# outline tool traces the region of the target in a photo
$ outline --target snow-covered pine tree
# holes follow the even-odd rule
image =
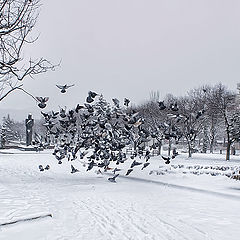
[[[3,117],[2,129],[2,133],[1,134],[3,139],[6,139],[4,140],[5,144],[11,143],[9,142],[13,141],[21,141],[23,136],[22,131],[24,127],[23,124],[16,122],[12,119],[11,118],[9,114],[8,113],[7,117]]]

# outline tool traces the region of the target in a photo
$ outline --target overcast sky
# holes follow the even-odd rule
[[[127,97],[135,103],[140,103],[149,98],[149,93],[158,89],[162,98],[168,93],[176,95],[182,95],[190,89],[205,84],[215,84],[221,82],[234,90],[240,78],[240,0],[234,0],[142,0],[71,0],[67,1],[51,0],[43,0],[42,10],[36,29],[40,36],[39,40],[27,51],[33,56],[39,57],[43,56],[56,63],[61,60],[61,67],[53,72],[25,81],[25,88],[36,96],[49,96],[50,98],[47,110],[51,110],[55,106],[74,106],[84,100],[89,89],[101,93],[109,99],[116,97],[120,99]],[[37,109],[36,103],[22,93],[15,93],[0,103],[0,108],[32,108],[34,113]],[[76,84],[64,95],[60,94],[55,84]]]

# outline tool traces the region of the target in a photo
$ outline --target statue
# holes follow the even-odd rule
[[[27,119],[25,120],[26,132],[26,144],[27,146],[31,145],[32,141],[32,136],[33,132],[32,128],[33,130],[34,120],[33,121],[32,116],[33,115],[29,114]]]

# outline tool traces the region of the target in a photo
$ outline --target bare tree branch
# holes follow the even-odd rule
[[[0,2],[0,87],[1,91],[0,96],[0,101],[3,99],[15,90],[19,89],[19,86],[12,87],[13,83],[23,80],[28,77],[32,78],[36,75],[55,69],[58,65],[54,65],[49,61],[43,58],[33,60],[33,59],[26,60],[23,56],[23,50],[26,45],[35,43],[39,36],[33,38],[31,34],[36,24],[39,15],[40,7],[40,0],[5,0]]]

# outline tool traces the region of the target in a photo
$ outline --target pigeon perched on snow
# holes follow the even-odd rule
[[[75,85],[74,84],[70,85],[66,85],[68,84],[64,85],[56,85],[61,91],[61,93],[66,93],[66,90],[71,87]]]
[[[49,170],[50,168],[50,166],[48,165],[46,165],[45,170]]]
[[[38,102],[38,107],[42,108],[42,109],[46,107],[46,103],[49,99],[49,97],[36,97],[36,98],[39,103]]]
[[[42,165],[39,165],[39,169],[40,171],[44,171],[44,169]]]

